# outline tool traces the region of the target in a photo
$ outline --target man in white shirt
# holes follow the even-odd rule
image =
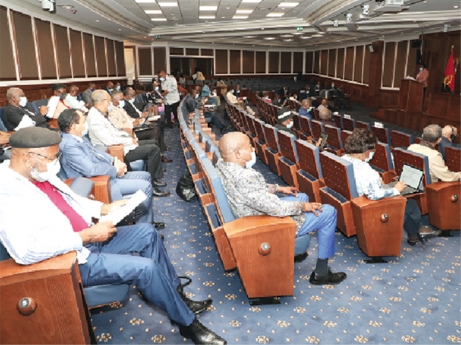
[[[116,227],[109,221],[103,221],[93,226],[91,218],[98,218],[124,205],[127,201],[123,200],[110,204],[104,204],[77,195],[55,175],[59,170],[59,144],[61,140],[59,134],[40,127],[31,127],[20,130],[10,137],[10,143],[13,148],[9,166],[4,165],[0,166],[0,178],[3,182],[0,186],[0,240],[14,261],[22,265],[33,264],[72,251],[76,252],[83,286],[91,286],[105,284],[134,284],[148,300],[167,313],[172,320],[178,324],[181,335],[190,339],[196,343],[225,344],[225,340],[218,336],[198,322],[194,314],[202,312],[211,305],[212,300],[193,301],[186,297],[174,268],[169,259],[159,235],[151,224],[141,223],[132,226]],[[18,210],[24,210],[24,216],[18,216]],[[140,253],[135,256],[128,254],[132,252]]]
[[[179,92],[178,92],[176,79],[172,76],[166,74],[163,70],[158,73],[158,77],[161,81],[162,95],[164,97],[165,111],[165,116],[168,128],[173,128],[171,117],[172,112],[177,126],[179,126],[177,110],[180,100]]]
[[[55,114],[59,103],[61,99],[61,95],[65,93],[66,91],[66,86],[63,84],[53,84],[52,87],[53,95],[48,101],[47,108],[48,106],[48,111],[46,115],[46,117],[50,118],[56,118],[60,115],[58,113],[55,117]]]

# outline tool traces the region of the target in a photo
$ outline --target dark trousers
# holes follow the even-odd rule
[[[204,115],[207,122],[211,122],[212,123],[219,129],[223,129],[225,127],[216,115],[209,112],[205,112]]]
[[[405,209],[405,213],[404,228],[408,235],[408,236],[413,238],[417,236],[417,233],[419,229],[421,220],[421,213],[418,207],[416,202],[412,199],[407,199],[406,207]]]
[[[156,141],[154,140],[144,140],[139,142],[139,146],[135,149],[128,152],[125,156],[125,163],[129,164],[131,162],[141,159],[145,161],[147,166],[147,170],[151,176],[152,181],[156,179],[164,178],[163,169],[161,161],[161,153]]]
[[[166,151],[167,147],[164,141],[164,129],[165,125],[163,122],[159,122],[161,123],[149,124],[150,128],[141,130],[135,130],[136,135],[139,140],[156,140],[161,151],[162,152]]]
[[[166,105],[165,103],[165,116],[168,127],[172,125],[171,118],[171,113],[175,114],[174,115],[174,119],[177,123],[178,119],[178,115],[177,110],[179,103],[180,102],[176,102],[176,103],[169,105],[171,104]]]

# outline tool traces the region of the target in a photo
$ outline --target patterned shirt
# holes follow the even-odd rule
[[[302,210],[302,202],[282,201],[275,193],[278,189],[277,185],[266,184],[265,180],[262,174],[251,168],[246,168],[235,163],[227,162],[220,159],[216,165],[216,170],[222,181],[229,203],[231,210],[236,218],[241,218],[246,216],[263,215],[267,215],[279,217],[292,216],[296,223],[296,231],[297,233],[305,220],[305,216]]]
[[[165,81],[162,82],[161,85],[162,90],[164,90],[168,91],[164,98],[166,106],[167,105],[171,105],[176,103],[180,101],[180,97],[177,88],[177,82],[175,78],[171,76],[167,75],[165,78]]]
[[[399,191],[395,188],[387,188],[383,187],[381,179],[378,172],[373,169],[369,164],[356,158],[351,157],[350,155],[346,154],[347,155],[341,156],[341,158],[353,164],[354,175],[357,189],[359,196],[365,195],[368,199],[373,200],[378,200],[389,197],[400,195]]]

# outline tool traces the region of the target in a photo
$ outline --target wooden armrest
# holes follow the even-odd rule
[[[117,158],[122,162],[124,162],[124,149],[122,144],[118,145],[109,146],[107,150],[110,155]]]
[[[18,264],[12,259],[5,260],[0,263],[0,286],[20,282],[26,279],[42,279],[51,276],[56,276],[61,271],[64,273],[68,273],[76,259],[76,251],[71,251],[71,252],[51,258],[35,264],[27,265],[22,265]]]
[[[406,203],[406,198],[400,195],[398,195],[393,197],[377,200],[371,200],[369,199],[365,196],[358,197],[353,199],[351,202],[358,207],[361,208],[371,207],[376,205],[378,202],[380,205],[380,207],[384,207],[386,205],[388,206],[402,203],[402,204]],[[383,211],[385,211],[384,208]]]
[[[102,175],[98,176],[89,178],[87,178],[94,182],[94,185],[91,191],[91,193],[88,197],[91,199],[99,201],[108,204],[112,202],[111,196],[110,175]],[[67,179],[63,182],[70,187],[70,186],[75,179],[71,178],[72,179]]]
[[[444,189],[456,187],[459,188],[461,187],[461,181],[457,181],[453,182],[436,182],[426,186],[426,190],[429,190],[437,192],[442,190]]]
[[[294,225],[295,227],[296,225],[295,221],[290,217],[285,217],[281,218],[272,216],[262,215],[264,216],[249,216],[238,219],[228,223],[225,223],[223,227],[226,234],[228,238],[235,238],[247,236],[254,233],[260,233],[271,232],[275,230],[284,229]],[[294,226],[291,236],[294,240],[296,231]]]
[[[52,118],[47,121],[47,122],[50,128],[59,128],[58,121],[57,119],[53,118]]]

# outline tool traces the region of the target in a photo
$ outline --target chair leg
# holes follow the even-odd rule
[[[371,259],[364,260],[365,263],[370,264],[384,263],[388,263],[388,261],[384,259],[380,256],[376,256],[378,257],[371,257]]]

